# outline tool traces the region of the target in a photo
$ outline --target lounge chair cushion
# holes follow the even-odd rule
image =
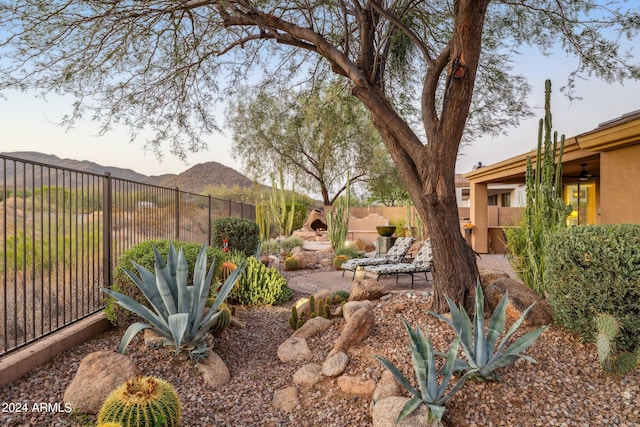
[[[343,263],[341,267],[344,270],[355,271],[358,266],[366,266],[401,262],[415,240],[413,237],[401,237],[396,239],[394,245],[390,248],[385,257],[367,258],[354,258]]]
[[[427,272],[432,270],[433,260],[432,250],[430,243],[430,239],[427,239],[416,255],[415,259],[410,263],[392,263],[364,266],[365,272],[370,272],[378,275],[383,274],[403,274]]]

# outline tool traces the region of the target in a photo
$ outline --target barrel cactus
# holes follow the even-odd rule
[[[287,257],[284,261],[284,269],[287,271],[295,271],[300,269],[300,264],[298,259],[290,256],[291,257]]]
[[[236,263],[235,263],[231,261],[224,261],[223,263],[222,261],[220,268],[219,277],[220,281],[224,283],[231,274],[237,267]]]
[[[171,427],[180,425],[181,409],[180,401],[177,393],[171,384],[158,378],[141,376],[127,381],[109,395],[103,404],[98,415],[98,425],[105,425],[112,423],[118,423],[125,426],[136,427]]]
[[[228,305],[224,303],[222,303],[219,308],[221,314],[217,318],[210,331],[215,337],[219,337],[223,332],[230,324],[232,315],[231,316],[231,311]]]
[[[345,255],[337,255],[333,260],[333,265],[335,270],[341,270],[342,268],[342,264],[348,260],[349,260],[349,257]]]

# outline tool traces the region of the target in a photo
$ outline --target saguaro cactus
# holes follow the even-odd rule
[[[548,239],[559,229],[566,226],[566,217],[570,211],[562,199],[562,154],[564,149],[565,139],[563,134],[558,141],[558,132],[552,132],[552,116],[550,110],[551,82],[546,79],[545,86],[545,117],[539,121],[538,143],[535,169],[530,157],[527,158],[526,177],[525,175],[527,200],[524,216],[520,229],[506,230],[508,246],[512,262],[525,283],[543,297],[545,291],[544,276],[544,252]]]

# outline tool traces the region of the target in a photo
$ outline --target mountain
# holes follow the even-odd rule
[[[32,152],[12,152],[0,154],[6,156],[34,162],[40,165],[75,170],[94,174],[103,175],[108,172],[114,177],[122,179],[172,188],[178,187],[185,192],[200,193],[208,186],[225,185],[229,187],[237,186],[242,187],[249,187],[254,184],[250,179],[233,169],[214,161],[198,164],[179,174],[167,174],[156,176],[147,176],[129,169],[101,165],[93,162],[68,159],[62,159],[54,155]],[[11,187],[16,173],[21,183],[24,174],[29,187],[32,182],[40,182],[41,167],[28,168],[25,175],[22,163],[18,163],[15,172],[13,162],[9,161],[5,163],[0,160],[0,186],[5,179],[7,186]],[[6,163],[6,171],[3,170]]]

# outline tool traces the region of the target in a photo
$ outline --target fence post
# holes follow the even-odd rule
[[[208,231],[206,241],[208,246],[212,245],[211,244],[212,226],[212,200],[211,195],[208,195],[208,225],[207,229]]]
[[[175,187],[175,195],[176,193],[175,200],[175,231],[176,239],[179,240],[180,238],[180,192],[179,187]]]
[[[112,277],[112,233],[113,221],[112,198],[112,181],[110,172],[104,172],[103,189],[103,269],[104,286],[111,289]]]

